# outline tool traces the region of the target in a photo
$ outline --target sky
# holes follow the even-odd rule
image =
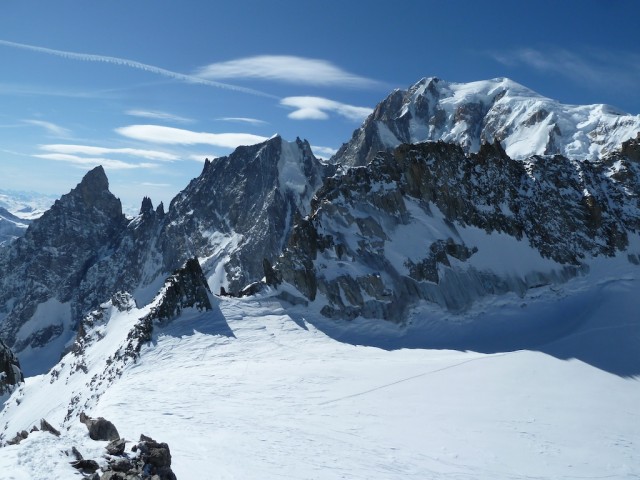
[[[607,103],[632,114],[640,114],[640,38],[637,34],[640,2],[633,0],[498,1],[456,0],[335,1],[241,0],[215,2],[208,0],[123,0],[92,2],[77,0],[0,0],[0,188],[60,195],[75,187],[86,171],[99,164],[104,165],[113,192],[129,212],[136,212],[144,195],[166,204],[202,170],[204,159],[228,155],[236,146],[257,143],[278,133],[291,142],[297,137],[308,139],[317,157],[328,158],[347,140],[377,104],[396,88],[406,88],[424,77],[434,76],[457,83],[506,76],[548,97],[570,104]]]

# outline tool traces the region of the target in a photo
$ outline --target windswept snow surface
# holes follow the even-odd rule
[[[222,299],[212,313],[189,312],[155,334],[152,342],[143,347],[141,360],[124,368],[123,374],[93,402],[88,414],[112,420],[123,437],[136,441],[141,432],[170,445],[175,474],[181,479],[547,479],[640,478],[640,297],[640,268],[624,262],[612,269],[592,268],[600,280],[597,286],[581,277],[570,281],[561,290],[544,287],[523,297],[496,297],[463,316],[452,316],[426,306],[415,314],[407,328],[376,321],[333,322],[318,316],[316,304],[286,310],[268,294],[248,299]],[[0,449],[0,477],[16,479],[73,478],[63,451],[74,445],[87,457],[99,460],[104,442],[92,442],[76,418],[63,424],[68,402],[75,393],[89,399],[82,387],[126,337],[126,333],[145,310],[113,313],[108,324],[98,327],[105,338],[86,348],[87,374],[77,372],[65,378],[72,357],[63,359],[59,380],[52,382],[49,374],[28,379],[26,385],[9,399],[0,417],[8,437],[45,417],[64,432],[59,442],[47,434],[33,434],[21,444]],[[449,325],[452,345],[457,324],[471,325],[488,325],[483,331],[494,339],[504,335],[503,326],[525,334],[527,326],[555,325],[555,337],[525,348],[463,349],[396,348],[404,342],[428,345],[434,324]]]

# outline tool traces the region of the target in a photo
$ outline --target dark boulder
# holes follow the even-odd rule
[[[82,412],[80,415],[80,421],[86,425],[88,429],[90,438],[97,441],[112,441],[120,439],[119,433],[113,423],[107,420],[102,417],[94,418],[89,417]]]

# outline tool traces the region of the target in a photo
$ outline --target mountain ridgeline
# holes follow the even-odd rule
[[[29,363],[28,356],[49,354],[55,363],[86,314],[125,291],[140,307],[150,302],[172,273],[197,257],[210,291],[240,294],[247,285],[270,285],[285,304],[315,302],[324,316],[341,320],[362,317],[404,322],[412,309],[423,301],[455,313],[467,310],[483,296],[526,293],[529,289],[559,284],[579,275],[588,275],[591,260],[614,257],[640,264],[640,117],[627,115],[605,106],[567,106],[545,98],[507,79],[457,84],[425,78],[407,90],[397,90],[384,100],[328,163],[315,158],[307,141],[286,142],[278,135],[261,144],[240,147],[228,156],[205,162],[202,173],[174,198],[167,209],[144,198],[138,217],[126,219],[119,200],[110,193],[104,169],[97,167],[19,237],[0,249],[0,338]]]

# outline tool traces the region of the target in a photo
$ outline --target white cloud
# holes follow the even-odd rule
[[[188,83],[197,84],[230,90],[245,93],[272,98],[278,98],[272,95],[252,89],[209,80],[202,77],[184,74],[147,64],[127,59],[102,55],[89,54],[72,52],[25,44],[4,40],[0,40],[0,45],[8,47],[32,51],[73,60],[103,63],[123,66],[140,70],[170,78]]]
[[[131,125],[125,127],[117,128],[115,131],[122,136],[133,139],[152,143],[178,145],[190,145],[203,144],[233,149],[241,145],[250,145],[266,141],[269,138],[246,133],[216,133],[198,132],[170,127],[154,125]]]
[[[106,168],[114,170],[136,169],[143,168],[153,168],[157,167],[157,164],[151,163],[137,163],[137,164],[106,158],[91,158],[59,153],[49,153],[47,154],[36,154],[32,157],[48,160],[64,162],[80,168],[89,168],[101,165]]]
[[[38,147],[42,150],[55,153],[68,154],[95,155],[121,154],[123,155],[139,157],[151,160],[162,161],[169,161],[178,160],[179,156],[169,153],[160,151],[152,150],[128,148],[109,148],[93,146],[83,145],[55,144],[46,144]]]
[[[252,125],[266,125],[268,122],[261,120],[252,118],[242,117],[222,117],[224,118],[219,118],[216,120],[223,121],[234,122],[251,124]]]
[[[69,130],[58,125],[50,122],[39,120],[23,120],[23,123],[40,127],[45,129],[49,133],[55,136],[66,137],[70,135],[70,130]]]
[[[311,148],[314,155],[320,158],[327,159],[336,154],[337,150],[333,148],[329,147],[319,146],[312,145]]]
[[[349,105],[321,97],[305,96],[296,96],[292,97],[287,97],[281,100],[281,105],[296,109],[288,115],[289,118],[297,120],[324,120],[329,118],[329,112],[333,112],[350,120],[361,121],[365,119],[368,115],[372,113],[373,109],[366,107],[361,107]]]
[[[162,120],[171,121],[179,123],[193,123],[194,120],[169,113],[160,111],[142,110],[136,109],[126,110],[125,114],[132,116]]]
[[[253,78],[297,84],[320,86],[370,87],[379,85],[379,82],[348,72],[326,60],[283,55],[261,55],[212,64],[199,68],[195,75],[200,78],[213,79],[246,78]]]

